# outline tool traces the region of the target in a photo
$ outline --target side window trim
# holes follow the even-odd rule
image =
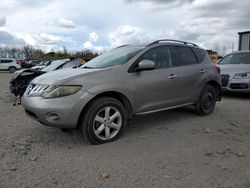
[[[198,57],[194,51],[193,48],[190,48],[190,49],[194,55],[196,59],[196,64],[199,64],[200,63]]]

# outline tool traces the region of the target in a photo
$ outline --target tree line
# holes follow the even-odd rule
[[[42,50],[40,49],[36,49],[33,47],[29,45],[27,45],[20,48],[12,47],[0,47],[0,57],[3,58],[11,58],[19,60],[51,60],[68,58],[72,57],[81,58],[88,61],[89,60],[99,55],[98,53],[87,49],[88,50],[82,50],[74,52],[68,52],[68,50],[64,46],[62,51],[52,52],[46,53]]]

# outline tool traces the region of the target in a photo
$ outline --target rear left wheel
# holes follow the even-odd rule
[[[14,67],[10,67],[9,69],[10,73],[12,73],[16,72],[17,69]]]
[[[216,90],[213,86],[209,85],[206,85],[203,89],[199,98],[198,102],[196,104],[196,110],[199,115],[207,115],[211,113],[214,109],[216,102],[216,96],[217,98]]]
[[[127,122],[127,118],[125,109],[123,105],[117,100],[113,98],[107,97],[103,97],[95,100],[91,103],[81,119],[81,131],[85,140],[89,143],[94,144],[101,144],[111,142],[119,138],[123,132],[126,126]]]

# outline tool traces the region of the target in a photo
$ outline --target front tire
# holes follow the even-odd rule
[[[84,138],[88,143],[93,144],[102,144],[106,143],[111,142],[119,138],[124,131],[127,123],[127,117],[125,109],[121,102],[113,98],[109,97],[102,97],[96,99],[89,104],[86,111],[82,112],[82,116],[80,119],[80,130]]]
[[[198,102],[196,104],[196,112],[200,115],[207,115],[213,112],[216,102],[216,90],[213,86],[209,85],[206,85],[203,89],[199,98]]]

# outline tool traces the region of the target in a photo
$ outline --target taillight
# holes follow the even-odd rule
[[[17,64],[21,65],[21,62],[20,61],[16,61],[16,65]]]
[[[221,72],[221,67],[220,66],[216,64],[215,66],[218,73],[220,74]]]

